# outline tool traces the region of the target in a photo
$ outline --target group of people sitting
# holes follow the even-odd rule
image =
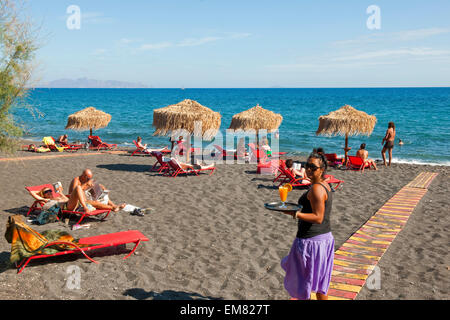
[[[51,188],[47,187],[37,191],[29,191],[29,192],[33,198],[39,201],[47,203],[53,200],[58,204],[61,209],[69,211],[75,211],[82,210],[87,213],[97,210],[111,210],[116,212],[124,208],[127,205],[124,203],[117,205],[110,200],[107,193],[108,191],[102,184],[96,183],[93,179],[93,172],[89,169],[85,169],[80,176],[75,177],[71,182],[69,187],[69,191],[67,195],[65,195],[61,184],[55,194],[53,192]]]

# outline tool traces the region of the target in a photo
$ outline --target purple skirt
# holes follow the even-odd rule
[[[285,288],[291,297],[303,300],[309,300],[311,292],[327,294],[329,287],[333,267],[334,255],[334,238],[331,232],[306,239],[296,238],[293,243],[289,255],[282,259],[281,263],[281,267],[285,270],[286,274],[284,281]]]

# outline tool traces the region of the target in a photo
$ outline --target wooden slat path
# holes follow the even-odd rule
[[[421,172],[414,180],[409,183],[390,199],[356,232],[335,252],[332,276],[328,296],[330,300],[350,300],[355,299],[357,295],[365,284],[366,280],[396,236],[403,228],[415,208],[425,194],[432,181],[437,175],[437,173],[425,172]],[[316,299],[315,293],[311,293],[311,299]]]

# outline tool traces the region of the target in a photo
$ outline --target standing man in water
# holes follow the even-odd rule
[[[396,135],[394,122],[389,122],[388,124],[388,128],[386,132],[385,136],[382,141],[382,145],[384,144],[383,148],[381,152],[384,164],[384,166],[388,166],[386,164],[386,157],[385,153],[387,149],[388,150],[389,158],[389,166],[391,165],[392,155],[392,150],[394,146],[395,135],[395,133]]]

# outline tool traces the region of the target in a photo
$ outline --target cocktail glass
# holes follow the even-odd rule
[[[288,188],[285,186],[280,186],[279,189],[280,199],[282,203],[282,205],[278,207],[281,208],[287,208],[285,204],[285,203],[287,199],[288,192]]]

